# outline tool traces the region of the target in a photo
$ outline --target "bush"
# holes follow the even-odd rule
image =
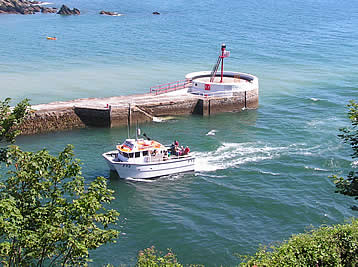
[[[156,250],[154,246],[150,247],[143,250],[144,251],[140,251],[137,258],[138,258],[136,266],[140,267],[141,266],[151,266],[153,267],[166,266],[180,267],[184,266],[178,263],[175,255],[168,248],[168,253],[164,255],[163,254],[163,253]]]
[[[330,227],[323,227],[316,229],[304,234],[293,235],[290,239],[277,246],[265,247],[261,247],[257,253],[253,256],[244,256],[244,261],[240,266],[328,266],[354,266],[358,265],[358,219],[353,219],[351,224],[337,225]]]

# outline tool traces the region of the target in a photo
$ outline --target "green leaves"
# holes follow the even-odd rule
[[[0,142],[4,140],[12,143],[15,141],[15,137],[21,133],[18,127],[22,122],[25,117],[29,114],[29,101],[27,98],[19,103],[12,109],[9,104],[11,99],[7,97],[4,101],[0,101]]]
[[[352,148],[353,152],[352,157],[353,159],[358,157],[358,128],[357,130],[358,122],[358,104],[354,101],[353,100],[347,105],[349,109],[348,114],[348,116],[351,122],[351,127],[340,128],[341,135],[338,135],[344,142],[349,144]]]
[[[163,253],[156,250],[154,246],[150,247],[143,250],[144,251],[140,251],[137,257],[137,262],[136,266],[144,266],[161,267],[161,266],[165,267],[169,266],[174,267],[182,267],[183,265],[177,262],[177,259],[175,255],[168,248],[168,253],[164,255],[163,254]]]
[[[358,158],[358,104],[354,101],[350,101],[349,108],[348,116],[351,122],[351,127],[340,128],[341,135],[337,135],[346,143],[350,145],[353,151],[351,155],[353,159]],[[358,199],[358,172],[353,170],[348,174],[347,178],[340,177],[334,176],[331,177],[334,182],[336,186],[336,193],[340,193],[346,195],[355,197],[355,199]],[[358,211],[358,209],[355,205],[351,208]]]
[[[248,256],[244,257],[244,261],[240,266],[327,266],[355,266],[358,261],[358,220],[354,219],[351,224],[337,225],[333,227],[323,227],[316,229],[304,234],[294,235],[288,240],[277,246],[273,246],[268,249],[267,247],[261,247],[257,253],[253,256]]]
[[[22,151],[18,146],[10,146],[7,151],[6,160],[7,167],[11,167],[8,179],[0,187],[0,248],[0,257],[3,265],[18,266],[37,265],[41,266],[62,265],[85,265],[89,260],[89,251],[109,242],[115,242],[119,232],[109,227],[117,222],[119,214],[116,210],[107,210],[103,205],[113,200],[113,191],[108,189],[105,178],[99,177],[89,184],[85,185],[84,179],[81,175],[80,161],[73,158],[73,146],[69,145],[57,156],[51,156],[47,150],[42,150],[35,153]]]

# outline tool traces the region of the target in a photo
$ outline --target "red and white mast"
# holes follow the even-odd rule
[[[221,49],[222,54],[221,57],[222,58],[221,65],[221,78],[220,83],[224,82],[223,81],[223,75],[224,61],[224,57],[226,46],[225,44],[222,44]]]
[[[224,44],[222,44],[221,49],[221,54],[220,54],[217,62],[212,71],[211,75],[210,82],[214,82],[215,77],[219,66],[221,63],[221,78],[220,83],[223,83],[224,64],[224,58],[229,56],[231,52],[226,50],[226,45]]]

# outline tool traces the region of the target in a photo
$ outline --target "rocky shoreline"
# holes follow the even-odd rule
[[[40,1],[24,0],[0,0],[0,14],[21,14],[23,15],[39,13],[39,12],[44,13],[56,13],[62,15],[79,15],[80,11],[75,8],[71,10],[71,9],[64,5],[63,4],[58,12],[57,7],[46,7],[41,5],[48,4]]]
[[[80,15],[80,10],[76,8],[71,9],[64,5],[63,4],[58,12],[57,7],[46,7],[42,6],[49,3],[44,2],[33,0],[0,0],[0,14],[21,14],[23,15],[39,13],[54,13],[62,15]],[[115,16],[119,16],[124,15],[116,12],[115,12],[102,10],[98,13],[102,15]],[[156,11],[151,14],[156,15],[161,15]]]
[[[34,14],[39,12],[44,13],[57,13],[57,8],[53,7],[47,7],[41,6],[42,2],[37,1],[19,0],[0,0],[0,13],[13,14],[24,14],[22,15],[30,14]]]

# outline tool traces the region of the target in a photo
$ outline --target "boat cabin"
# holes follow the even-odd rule
[[[118,161],[137,163],[145,163],[155,161],[160,161],[164,160],[168,158],[168,149],[163,145],[156,141],[152,140],[136,139],[138,140],[132,139],[127,139],[122,145],[117,145],[118,155]]]
[[[186,153],[178,154],[173,153],[173,148],[167,147],[158,142],[154,140],[134,139],[126,139],[124,143],[116,146],[118,153],[116,160],[121,162],[140,163],[156,162],[168,160],[172,154],[172,158],[180,156],[184,156],[188,154],[190,150],[187,148],[185,149]]]

